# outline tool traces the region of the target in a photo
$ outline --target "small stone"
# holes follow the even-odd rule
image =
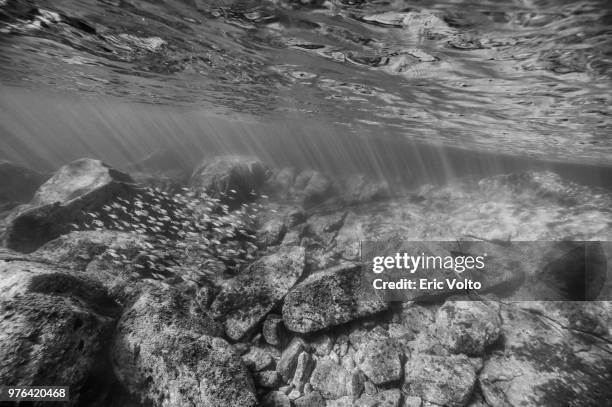
[[[344,356],[343,356],[341,360],[341,364],[344,368],[348,370],[351,370],[355,367],[355,363],[352,356],[348,354]]]
[[[358,399],[355,403],[355,407],[399,407],[401,400],[401,393],[399,389],[393,389],[382,391],[374,395],[365,395]]]
[[[265,369],[271,366],[273,362],[273,359],[271,355],[261,348],[253,347],[246,354],[242,355],[242,359],[245,364],[250,370],[255,371],[260,371]]]
[[[294,389],[288,394],[288,398],[292,401],[293,401],[302,396],[301,392],[299,390],[295,389]]]
[[[276,346],[283,346],[286,334],[282,318],[280,315],[273,314],[269,314],[264,322],[262,330],[263,336],[266,342],[271,345]]]
[[[420,397],[410,396],[406,396],[404,402],[404,407],[421,407],[422,401]]]
[[[237,342],[232,345],[234,348],[237,354],[242,355],[246,353],[250,350],[251,346],[250,344],[242,342]]]
[[[306,352],[301,352],[297,359],[297,363],[293,379],[291,383],[299,393],[303,390],[305,384],[309,379],[311,374],[314,367],[314,362],[310,354]]]
[[[328,334],[323,334],[314,339],[314,341],[310,343],[313,349],[315,354],[319,356],[325,356],[329,354],[332,349],[334,344],[332,339]]]
[[[292,339],[292,340],[287,347],[282,353],[277,365],[277,370],[282,377],[285,382],[287,382],[292,378],[295,371],[299,355],[306,348],[302,339],[297,337]]]
[[[354,369],[351,374],[351,377],[348,390],[350,395],[354,398],[359,397],[363,393],[364,387],[364,383],[366,379],[364,373],[357,369]]]
[[[273,388],[277,387],[280,382],[280,376],[277,371],[273,371],[267,370],[269,371],[264,371],[258,372],[254,375],[254,379],[257,386],[265,388]]]
[[[335,351],[331,351],[328,356],[328,359],[333,361],[333,362],[337,364],[340,363],[340,358]]]
[[[338,355],[339,356],[341,357],[345,355],[348,349],[349,339],[347,335],[343,334],[342,334],[337,337],[334,349]]]
[[[377,393],[377,391],[378,391],[376,387],[371,381],[367,380],[364,383],[364,393],[367,394],[372,395]]]

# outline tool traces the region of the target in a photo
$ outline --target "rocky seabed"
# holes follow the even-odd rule
[[[147,277],[113,260],[114,256],[137,257],[146,235],[122,230],[76,230],[69,228],[87,212],[93,212],[140,187],[132,177],[97,160],[83,159],[64,166],[20,204],[8,211],[2,225],[4,248],[0,252],[0,383],[7,385],[70,385],[71,406],[173,406],[366,407],[607,406],[612,401],[612,305],[608,302],[518,302],[492,294],[456,296],[416,302],[387,303],[360,296],[355,244],[373,229],[358,213],[397,198],[386,183],[356,174],[339,183],[314,170],[271,169],[253,157],[234,156],[205,159],[192,174],[176,176],[178,186],[224,196],[222,191],[236,191],[226,202],[230,210],[250,201],[264,201],[253,228],[258,254],[254,260],[232,273],[214,273],[202,279],[196,262],[185,263],[162,276]],[[489,284],[503,284],[513,274],[500,271]]]

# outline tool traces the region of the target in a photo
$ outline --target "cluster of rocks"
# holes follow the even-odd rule
[[[96,160],[84,159],[66,165],[38,189],[31,202],[7,216],[0,265],[0,382],[9,385],[42,385],[61,382],[71,386],[71,405],[181,406],[185,405],[294,407],[381,406],[601,406],[611,399],[612,345],[612,307],[608,302],[584,303],[509,303],[493,295],[476,298],[458,297],[434,298],[427,302],[390,303],[364,295],[360,288],[360,264],[354,260],[354,244],[364,232],[350,206],[388,197],[388,187],[360,175],[343,182],[333,182],[318,171],[272,170],[252,157],[231,156],[206,160],[197,167],[188,183],[192,189],[209,192],[233,206],[256,200],[263,191],[271,196],[260,216],[257,237],[262,256],[234,275],[196,282],[180,275],[161,280],[141,278],[113,260],[113,256],[135,257],[144,237],[134,233],[104,230],[68,232],[67,224],[75,222],[83,211],[94,211],[119,196],[128,198],[140,187],[131,177]],[[500,284],[512,276],[499,272],[491,284]]]

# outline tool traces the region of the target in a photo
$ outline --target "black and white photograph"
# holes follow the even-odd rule
[[[0,406],[33,407],[612,407],[612,2],[608,0],[0,0]]]

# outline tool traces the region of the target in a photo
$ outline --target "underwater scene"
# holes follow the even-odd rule
[[[612,281],[608,268],[612,247],[612,3],[605,0],[0,0],[0,405],[22,406],[389,407],[604,407],[612,404]],[[410,278],[424,280],[423,285],[411,290]]]

